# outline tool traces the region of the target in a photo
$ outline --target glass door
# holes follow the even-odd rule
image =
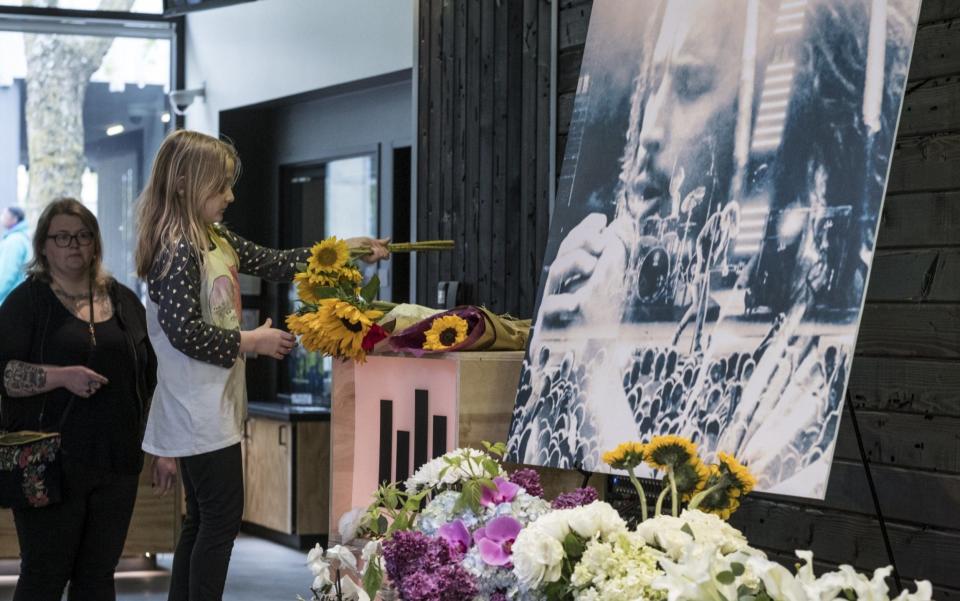
[[[303,166],[284,168],[282,172],[286,197],[281,202],[281,227],[284,247],[308,246],[327,237],[349,238],[360,236],[377,237],[379,229],[378,151],[338,158]],[[330,405],[332,360],[298,347],[283,362],[283,367],[279,370],[278,395],[281,399],[297,404]],[[285,299],[284,315],[295,312],[300,304],[294,286],[287,286],[281,297]],[[375,269],[371,267],[364,277],[370,277]]]

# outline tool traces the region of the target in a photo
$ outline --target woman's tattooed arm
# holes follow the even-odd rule
[[[21,397],[35,395],[52,389],[48,382],[47,367],[13,360],[7,363],[3,374],[4,386],[11,397]]]

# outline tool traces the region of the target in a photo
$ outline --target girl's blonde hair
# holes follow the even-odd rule
[[[240,173],[241,163],[235,148],[231,143],[195,131],[177,130],[167,135],[157,152],[149,179],[138,200],[138,240],[135,261],[138,276],[145,279],[162,256],[163,261],[158,275],[166,275],[171,267],[177,244],[186,242],[200,262],[209,243],[207,228],[201,217],[204,201],[234,185]]]
[[[59,215],[67,215],[77,217],[85,228],[93,235],[93,254],[89,268],[89,276],[94,284],[99,287],[103,285],[109,280],[109,276],[102,268],[103,246],[100,229],[96,216],[80,202],[73,198],[63,197],[54,200],[45,207],[38,220],[32,243],[33,251],[33,256],[26,269],[28,275],[45,282],[50,282],[51,278],[49,261],[44,251],[53,219]]]

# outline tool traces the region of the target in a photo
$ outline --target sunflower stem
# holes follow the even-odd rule
[[[672,515],[677,518],[679,514],[679,502],[675,476],[673,466],[669,466],[667,470],[667,474],[670,484],[672,507]]]
[[[636,490],[640,500],[641,508],[642,521],[646,521],[648,517],[648,511],[647,500],[642,485],[634,473],[632,465],[627,468],[628,475],[631,482]]]
[[[655,507],[655,517],[659,517],[662,513],[662,505],[667,493],[669,492],[669,488],[664,488],[659,495]]]
[[[726,484],[724,480],[721,481],[695,495],[688,505],[688,510],[696,510],[704,499],[711,494],[722,489]]]

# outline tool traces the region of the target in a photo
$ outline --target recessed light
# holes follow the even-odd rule
[[[107,127],[106,132],[107,136],[113,136],[118,135],[124,132],[126,130],[122,124],[116,124]]]

